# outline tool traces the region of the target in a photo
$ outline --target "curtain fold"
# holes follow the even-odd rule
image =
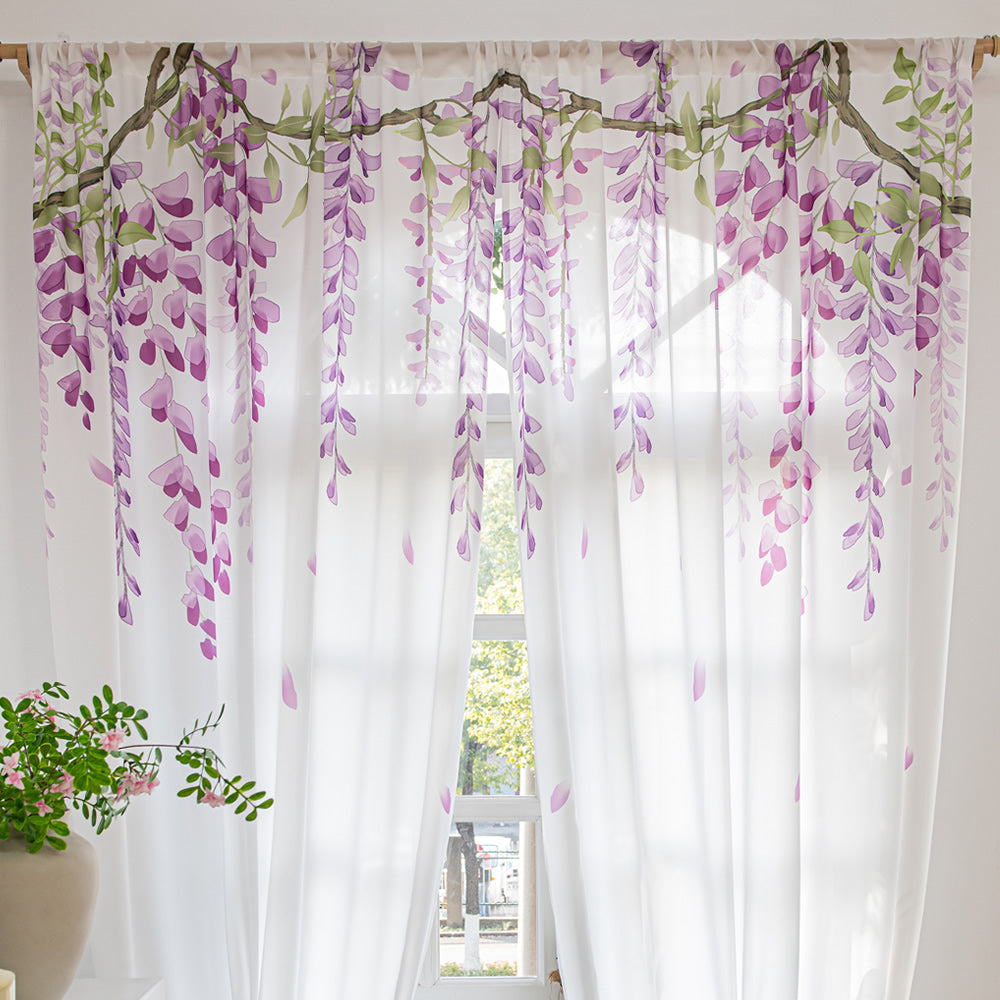
[[[900,1000],[908,995],[920,922],[936,783],[961,455],[971,171],[970,41],[863,42],[553,42],[450,45],[49,45],[35,47],[35,258],[53,640],[60,677],[78,691],[107,682],[150,708],[167,734],[225,701],[222,757],[276,792],[276,809],[254,827],[155,797],[100,841],[105,882],[92,949],[99,974],[164,974],[175,997],[411,997],[434,912],[436,881],[451,818],[472,627],[482,487],[489,329],[506,326],[538,779],[562,978],[572,1000],[669,997]],[[506,318],[489,315],[493,254],[502,253]]]

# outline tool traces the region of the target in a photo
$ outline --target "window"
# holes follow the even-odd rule
[[[427,947],[417,996],[470,1000],[549,998],[548,973],[555,968],[554,935],[543,862],[539,802],[534,783],[532,731],[513,474],[509,381],[503,336],[493,331],[491,337],[487,415],[486,456],[477,610],[453,823],[439,882],[437,916]],[[494,294],[493,314],[503,312],[499,294]]]

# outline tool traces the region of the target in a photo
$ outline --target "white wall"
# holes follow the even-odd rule
[[[39,454],[40,424],[38,413],[36,330],[31,282],[31,167],[32,131],[30,95],[24,82],[0,80],[0,692],[9,695],[23,689],[40,670],[46,668],[44,676],[52,676],[52,645],[47,621],[47,586],[44,571],[45,545],[43,511],[39,502],[42,492],[42,472]]]
[[[1000,491],[1000,449],[993,439],[1000,425],[1000,392],[990,384],[1000,376],[1000,336],[996,305],[1000,266],[1000,62],[988,62],[976,85],[973,291],[967,404],[968,430],[943,752],[929,890],[913,1000],[995,1000],[1000,994],[1000,800],[995,783],[1000,772],[1000,655],[1000,583],[1000,531],[994,498]],[[958,0],[937,4],[927,0],[839,0],[816,11],[806,0],[735,0],[667,5],[661,0],[616,0],[597,10],[578,0],[503,0],[477,7],[439,3],[426,9],[416,0],[368,0],[349,7],[329,0],[214,0],[176,0],[172,3],[38,0],[4,11],[0,29],[2,40],[229,40],[547,38],[733,38],[892,37],[1000,33],[1000,6],[993,0]],[[26,148],[30,127],[29,97],[11,65],[0,65],[0,560],[16,565],[16,575],[0,571],[0,688],[15,685],[26,661],[51,657],[45,634],[45,588],[36,567],[41,548],[37,532],[42,517],[28,499],[41,476],[32,450],[37,424],[14,417],[9,399],[35,380],[31,324],[29,245],[30,166],[17,153]],[[27,481],[31,489],[12,489],[14,481]],[[10,444],[7,427],[22,428]]]
[[[316,0],[178,0],[169,3],[140,0],[124,3],[101,0],[79,3],[68,0],[38,0],[8,5],[0,23],[0,36],[4,42],[54,39],[65,36],[73,40],[306,40],[409,40],[635,38],[802,38],[822,36],[860,38],[1000,33],[1000,13],[994,0],[841,0],[823,5],[802,0],[712,0],[666,3],[661,0],[613,0],[604,5],[580,0],[509,0],[475,5],[436,0],[364,0],[353,3]]]

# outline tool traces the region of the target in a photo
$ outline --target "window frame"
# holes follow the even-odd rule
[[[421,973],[415,997],[419,1000],[515,1000],[549,1000],[551,994],[548,976],[556,967],[555,934],[544,855],[540,797],[536,795],[455,795],[452,822],[536,822],[535,863],[536,881],[537,975],[509,977],[440,977],[439,908],[435,897],[430,931],[421,966]],[[487,423],[484,445],[485,458],[512,461],[514,456],[509,394],[491,393],[487,397]],[[521,614],[475,614],[473,641],[526,641],[525,618]]]

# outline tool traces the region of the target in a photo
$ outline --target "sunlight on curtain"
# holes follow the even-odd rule
[[[475,600],[490,325],[506,324],[539,792],[563,983],[574,1000],[671,997],[902,1000],[908,993],[920,921],[936,782],[961,454],[970,204],[971,42],[681,44],[653,42],[465,45],[45,46],[35,48],[35,229],[50,587],[58,674],[75,688],[110,682],[173,727],[226,701],[231,722],[222,756],[276,791],[274,815],[254,828],[160,797],[100,843],[105,879],[93,948],[98,973],[167,975],[176,998],[411,997],[450,824]],[[488,314],[498,192],[507,319]]]
[[[971,92],[969,43],[768,45],[624,44],[616,58],[598,46],[514,46],[509,63],[531,95],[502,108],[504,234],[527,632],[531,654],[537,765],[563,981],[574,998],[730,997],[905,998],[910,994],[926,877],[941,728],[961,443],[967,284]],[[600,96],[602,120],[576,95]]]
[[[483,71],[476,53],[435,78],[372,71],[379,49],[348,47],[177,48],[48,46],[38,53],[37,256],[45,420],[50,570],[60,673],[68,681],[108,680],[170,722],[226,702],[231,723],[223,755],[234,770],[252,770],[277,798],[273,818],[254,829],[164,801],[134,812],[102,857],[106,880],[95,938],[95,962],[100,975],[155,968],[177,997],[404,996],[413,990],[450,811],[474,612],[488,280],[493,235],[491,170],[475,166],[462,213],[432,207],[413,136],[364,128],[385,104],[471,89]],[[439,141],[462,157],[469,137],[456,131]],[[146,90],[151,65],[163,89]]]

